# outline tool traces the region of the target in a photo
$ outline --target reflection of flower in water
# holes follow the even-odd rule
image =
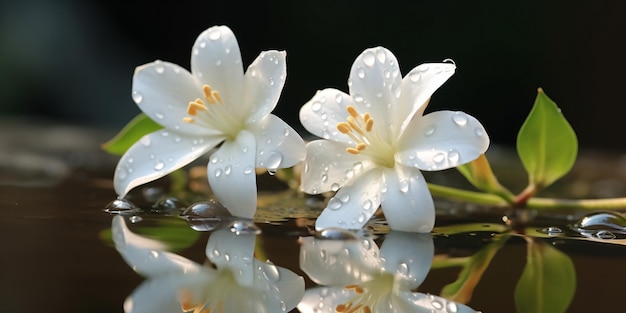
[[[136,235],[127,228],[123,217],[115,216],[111,227],[116,248],[129,265],[138,273],[149,278],[133,292],[125,302],[124,307],[125,312],[192,312],[196,313],[223,312],[287,312],[295,307],[304,294],[304,282],[303,278],[284,268],[276,266],[269,262],[261,262],[253,257],[256,233],[246,231],[241,227],[237,227],[243,222],[233,222],[230,227],[217,230],[210,236],[206,249],[208,260],[216,266],[198,264],[178,255],[164,251],[163,243]]]
[[[433,295],[413,292],[424,280],[430,269],[434,253],[433,241],[429,234],[423,234],[399,232],[391,232],[386,237],[380,250],[371,238],[360,237],[349,240],[339,240],[308,237],[301,239],[300,265],[313,281],[323,286],[307,290],[298,308],[302,312],[366,312],[475,312],[470,307]]]

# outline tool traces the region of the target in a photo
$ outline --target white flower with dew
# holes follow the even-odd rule
[[[304,281],[302,277],[284,268],[276,266],[270,262],[262,262],[254,258],[255,234],[238,234],[227,228],[218,230],[211,234],[206,249],[207,258],[215,267],[208,264],[202,265],[175,254],[163,250],[163,243],[134,234],[128,229],[123,216],[114,216],[112,224],[112,233],[116,248],[128,264],[137,272],[147,278],[124,302],[125,313],[192,312],[196,313],[219,312],[287,312],[296,307],[304,293]]]
[[[453,62],[423,64],[416,67],[402,79],[396,58],[388,49],[378,47],[368,49],[359,55],[352,66],[348,82],[349,94],[330,88],[319,91],[300,109],[300,119],[304,127],[313,134],[322,138],[308,143],[301,188],[306,193],[316,194],[331,191],[338,191],[316,221],[316,228],[339,227],[349,229],[360,229],[381,206],[390,227],[395,230],[422,232],[430,232],[434,225],[435,216],[433,200],[420,170],[430,171],[448,169],[471,161],[487,150],[489,139],[483,126],[474,118],[462,112],[444,111],[423,114],[431,95],[454,73],[456,67]]]
[[[238,44],[232,31],[227,26],[214,26],[199,35],[193,47],[191,57],[191,72],[175,64],[157,61],[140,66],[136,69],[133,77],[132,98],[141,110],[164,128],[143,137],[124,154],[117,165],[114,177],[115,190],[121,198],[135,187],[162,177],[216,148],[208,164],[208,180],[216,197],[235,216],[253,218],[256,208],[256,183],[255,168],[266,168],[271,171],[292,166],[303,160],[305,151],[303,139],[293,129],[278,117],[270,113],[276,105],[286,78],[286,53],[279,51],[264,51],[257,57],[244,73]]]
[[[431,234],[400,232],[393,231],[386,236],[380,249],[371,237],[348,240],[319,239],[312,237],[301,238],[300,264],[302,269],[319,287],[308,289],[298,307],[302,313],[347,312],[363,313],[380,312],[422,312],[449,313],[476,312],[465,305],[433,295],[414,292],[425,279],[431,267],[434,254],[434,246]]]

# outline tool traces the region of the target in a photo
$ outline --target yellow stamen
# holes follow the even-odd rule
[[[195,101],[190,102],[187,109],[187,113],[193,116],[197,115],[197,111],[207,111],[208,109],[204,104],[202,100],[199,99],[195,99],[197,100]]]
[[[203,88],[203,92],[206,100],[211,104],[215,104],[216,102],[221,104],[221,98],[218,91],[214,90],[208,85],[204,85]]]
[[[360,307],[361,309],[362,305],[360,304],[358,305],[357,305],[353,307],[349,308],[348,312],[347,310],[346,313],[353,313],[359,310]]]
[[[346,148],[346,151],[352,154],[355,154],[356,155],[360,153],[361,152],[357,149],[355,148],[350,147]]]
[[[341,122],[337,124],[337,129],[342,133],[347,134],[352,132],[352,130],[350,126],[347,122]]]
[[[374,123],[373,119],[369,119],[365,121],[367,122],[366,123],[365,127],[367,132],[371,132],[373,125],[373,121]]]
[[[363,309],[364,313],[370,313],[372,312],[370,308],[368,307],[370,306],[364,306]]]
[[[335,311],[338,312],[345,312],[347,308],[348,307],[344,304],[340,304],[336,306]]]
[[[196,121],[193,118],[189,117],[185,117],[184,119],[183,117],[183,122],[190,124],[194,123]]]
[[[355,106],[349,105],[348,105],[346,109],[349,114],[353,117],[355,118],[358,117],[358,113],[354,107]]]
[[[347,119],[348,123],[353,130],[354,131],[361,135],[365,135],[365,133],[357,123],[355,119],[350,116]]]
[[[364,150],[366,148],[366,144],[362,142],[361,142],[356,145],[356,149],[360,151]]]
[[[212,91],[211,95],[212,95],[214,99],[216,99],[217,102],[221,104],[222,102],[221,96],[220,95],[218,91]]]

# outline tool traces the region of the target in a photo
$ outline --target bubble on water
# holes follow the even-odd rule
[[[561,228],[553,226],[549,226],[551,227],[542,228],[544,229],[539,230],[539,232],[547,234],[551,236],[557,236],[563,233],[564,232]]]
[[[152,207],[155,212],[160,213],[171,213],[183,210],[188,206],[184,201],[178,198],[170,196],[162,196],[154,203]]]
[[[138,223],[142,221],[143,219],[142,217],[135,215],[134,215],[130,217],[129,220],[132,223]]]
[[[132,203],[131,201],[124,199],[116,199],[109,203],[105,206],[105,212],[113,214],[134,214],[139,211],[139,208]]]
[[[579,219],[572,227],[576,231],[582,235],[587,237],[591,237],[601,239],[626,239],[626,219],[620,214],[612,212],[603,212],[601,211],[588,214]]]
[[[331,227],[333,228],[327,228],[315,233],[314,236],[316,239],[329,240],[358,240],[360,237],[355,233],[345,229],[341,228],[337,228]]]
[[[229,230],[237,235],[257,235],[261,233],[261,229],[256,226],[253,221],[241,220],[237,220],[232,222],[228,225]]]
[[[615,239],[617,236],[610,231],[606,230],[599,230],[593,234],[593,236],[599,239],[609,240],[611,239]]]
[[[198,231],[209,231],[215,229],[215,227],[224,221],[233,218],[229,211],[220,203],[212,200],[195,203],[189,206],[180,216],[185,219],[186,219],[191,228]]]

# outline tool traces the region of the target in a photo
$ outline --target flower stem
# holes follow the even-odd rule
[[[430,191],[433,196],[438,196],[450,199],[470,202],[478,204],[487,205],[506,207],[509,204],[503,199],[495,195],[481,192],[471,191],[464,190],[430,183],[428,183],[428,187]]]

